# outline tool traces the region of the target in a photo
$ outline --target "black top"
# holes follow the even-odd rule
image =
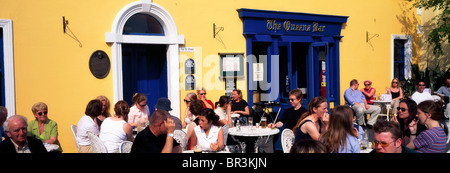
[[[47,151],[42,142],[42,141],[33,137],[29,137],[28,135],[27,140],[28,144],[27,144],[32,154],[33,153],[46,153]],[[1,142],[0,145],[0,153],[16,153],[16,150],[14,145],[10,138],[7,138]]]
[[[130,153],[161,153],[161,152],[164,147],[167,135],[165,134],[157,136],[156,136],[150,131],[149,127],[147,127],[139,133],[138,134],[135,139],[132,146]],[[179,145],[174,139],[173,142],[173,147],[175,147]]]
[[[396,92],[392,92],[391,90],[391,95],[392,99],[396,98],[400,96],[400,91]]]
[[[294,109],[294,107],[289,107],[291,108],[286,109],[282,115],[280,119],[280,120],[284,125],[285,123],[285,128],[287,128],[293,130],[294,126],[296,125],[298,120],[301,116],[304,113],[308,111],[303,107],[301,107],[297,110]]]
[[[231,111],[245,111],[245,107],[249,106],[248,105],[248,103],[244,100],[241,99],[239,102],[237,102],[234,100],[231,101]]]

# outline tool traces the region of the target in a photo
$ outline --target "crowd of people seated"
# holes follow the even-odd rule
[[[303,94],[300,89],[294,89],[289,92],[289,100],[291,107],[287,108],[276,122],[269,123],[268,128],[282,128],[291,129],[295,137],[290,152],[325,153],[361,153],[360,143],[363,131],[369,129],[373,130],[372,153],[439,153],[446,152],[448,134],[442,121],[449,116],[450,79],[446,78],[446,85],[439,88],[436,94],[443,98],[435,101],[430,93],[425,90],[426,85],[423,80],[416,83],[417,90],[409,97],[405,97],[398,78],[393,78],[390,87],[386,87],[386,94],[391,95],[391,106],[393,115],[388,122],[377,119],[381,112],[381,107],[373,104],[376,99],[376,89],[371,87],[372,83],[369,79],[364,82],[364,87],[360,89],[358,80],[354,79],[350,81],[350,86],[343,94],[345,104],[336,106],[330,109],[326,98],[316,97],[310,100],[307,108],[302,107]],[[109,112],[111,104],[108,98],[104,96],[100,96],[88,102],[86,106],[85,115],[81,117],[77,124],[76,137],[80,153],[89,153],[93,152],[87,132],[97,135],[110,153],[118,153],[120,144],[125,141],[133,142],[130,153],[162,153],[179,152],[200,146],[203,150],[216,151],[222,150],[226,147],[228,138],[228,129],[233,127],[235,120],[246,123],[251,115],[249,105],[242,97],[242,93],[239,89],[232,90],[232,97],[223,95],[215,104],[206,97],[207,91],[201,87],[196,93],[192,92],[187,93],[184,99],[186,106],[184,121],[169,113],[172,109],[170,100],[166,98],[159,98],[151,116],[145,93],[137,93],[133,96],[131,108],[126,101],[121,100],[114,104],[114,115]],[[50,119],[48,115],[49,111],[48,105],[40,101],[32,106],[31,111],[35,118],[29,122],[24,116],[18,115],[7,117],[7,111],[6,107],[0,107],[0,136],[3,140],[0,144],[0,153],[32,153],[47,152],[45,145],[51,144],[58,146],[51,152],[64,152],[58,139],[58,123]],[[182,148],[174,138],[174,130],[185,129],[188,143],[187,148]],[[236,113],[239,117],[230,117]]]

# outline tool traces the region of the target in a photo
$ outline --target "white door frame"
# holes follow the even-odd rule
[[[171,113],[173,116],[180,117],[180,85],[179,78],[180,80],[179,67],[179,44],[184,44],[184,35],[178,35],[178,31],[175,23],[172,17],[165,9],[149,0],[143,0],[131,3],[122,8],[115,18],[113,23],[111,32],[105,33],[105,41],[112,44],[112,63],[113,85],[113,96],[114,103],[123,99],[123,89],[122,66],[122,44],[130,43],[143,44],[164,44],[168,46],[167,55],[167,75],[168,97],[172,104],[171,105],[172,109]],[[127,20],[136,13],[141,13],[150,15],[160,22],[165,34],[164,36],[122,35],[124,26]],[[151,108],[154,105],[150,105]]]
[[[404,54],[405,52],[404,59],[404,75],[405,79],[410,79],[411,77],[411,67],[410,62],[412,62],[412,36],[410,35],[400,35],[392,34],[391,37],[391,81],[394,77],[394,40],[397,39],[405,40],[404,48],[405,46]]]
[[[5,90],[5,107],[7,108],[8,112],[8,117],[14,115],[16,111],[15,110],[15,91],[14,68],[14,62],[13,41],[13,37],[12,20],[6,19],[0,19],[0,26],[3,30],[3,41],[4,57],[3,55],[4,63],[4,68]]]

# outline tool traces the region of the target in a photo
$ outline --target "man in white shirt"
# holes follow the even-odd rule
[[[417,104],[417,105],[423,101],[428,100],[433,100],[431,94],[427,92],[424,92],[425,87],[425,83],[422,81],[418,81],[417,86],[417,90],[411,97],[411,99],[415,101]]]

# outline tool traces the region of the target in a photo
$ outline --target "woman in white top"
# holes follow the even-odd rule
[[[232,124],[231,111],[231,97],[227,96],[221,96],[218,102],[215,103],[216,108],[214,111],[219,117],[219,123],[222,127],[222,129],[224,133],[224,142],[225,144],[227,143],[228,131],[230,127],[231,129],[233,122]]]
[[[138,127],[138,126],[143,128],[146,127],[150,113],[149,108],[147,105],[147,98],[145,94],[141,93],[137,93],[133,95],[132,102],[134,103],[132,107],[131,106],[130,111],[128,114],[128,122],[131,126]]]
[[[100,115],[102,110],[103,105],[101,101],[99,100],[91,100],[88,104],[86,108],[85,113],[86,115],[82,117],[79,121],[77,125],[77,141],[79,144],[80,149],[79,153],[92,153],[92,151],[91,144],[87,135],[87,131],[91,132],[95,135],[99,135],[99,127],[96,121],[95,122],[96,117]]]
[[[223,131],[218,122],[219,118],[214,112],[212,109],[206,108],[201,112],[197,118],[199,119],[199,125],[194,128],[194,132],[192,136],[191,137],[191,148],[192,148],[197,145],[201,146],[202,150],[213,151],[219,151],[223,149],[224,147],[224,138]]]
[[[121,100],[114,105],[115,116],[107,118],[103,121],[100,132],[100,136],[99,136],[101,140],[107,148],[108,153],[117,153],[119,150],[119,146],[122,142],[127,140],[132,142],[134,139],[132,132],[132,126],[126,122],[130,109],[128,104],[125,101]]]
[[[221,96],[218,102],[215,103],[216,108],[214,111],[219,117],[219,124],[222,126],[224,126],[228,124],[230,128],[232,126],[231,113],[231,98],[228,96]]]

